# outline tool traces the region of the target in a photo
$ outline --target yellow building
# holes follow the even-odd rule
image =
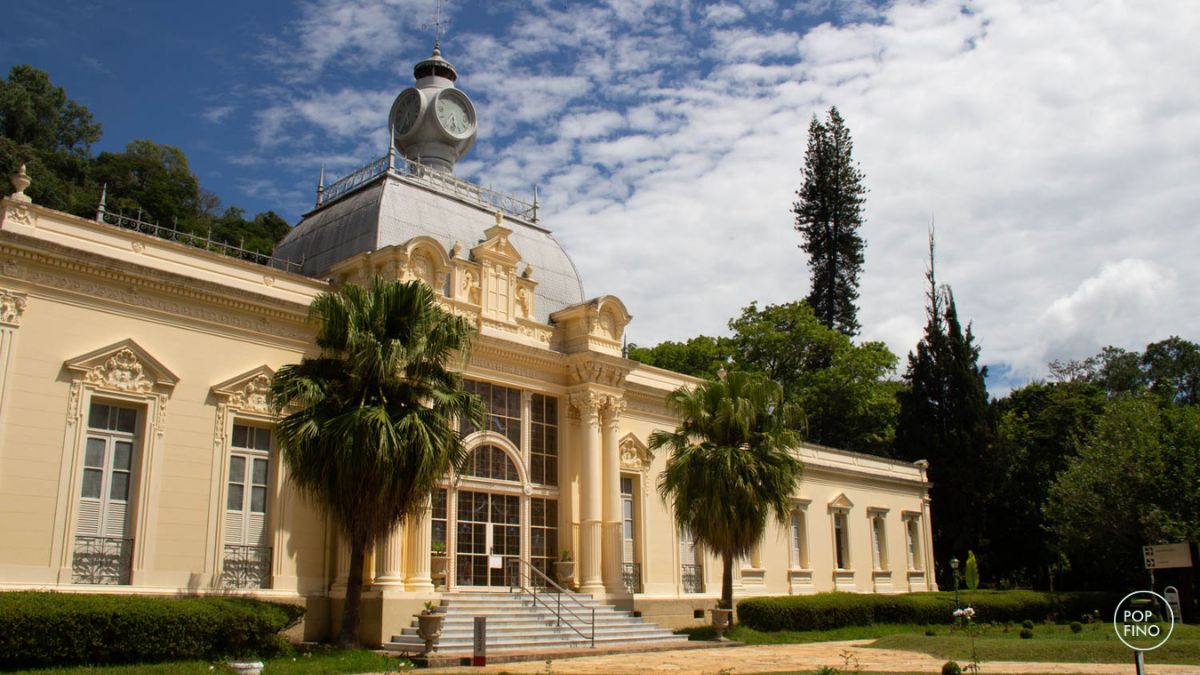
[[[620,300],[607,294],[587,299],[571,259],[538,219],[537,206],[453,177],[453,166],[475,139],[475,113],[451,66],[436,52],[415,68],[416,85],[398,95],[389,122],[394,142],[387,155],[318,191],[317,202],[268,260],[242,260],[240,251],[155,236],[154,226],[99,210],[94,221],[33,205],[23,191],[30,178],[13,177],[16,193],[0,202],[0,536],[0,588],[159,594],[238,592],[307,604],[306,637],[327,636],[344,590],[348,553],[320,509],[296,497],[274,446],[265,390],[275,368],[317,354],[305,313],[315,295],[379,274],[391,279],[421,279],[437,290],[445,307],[472,320],[480,330],[464,375],[490,409],[486,430],[466,430],[473,461],[433,495],[430,505],[378,546],[367,563],[363,639],[376,644],[402,633],[423,601],[509,592],[514,569],[526,580],[553,569],[563,550],[575,561],[569,582],[582,593],[666,626],[697,625],[719,594],[720,564],[677,529],[654,487],[667,459],[646,449],[650,432],[677,424],[663,404],[666,394],[696,379],[622,359],[622,338],[631,315]],[[926,466],[804,445],[795,449],[805,466],[788,524],[772,524],[760,545],[735,573],[736,596],[798,594],[834,590],[887,593],[934,589]]]

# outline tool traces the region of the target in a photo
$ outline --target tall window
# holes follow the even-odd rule
[[[886,539],[886,531],[885,514],[878,512],[874,512],[871,517],[873,568],[875,570],[883,571],[888,569],[888,561]]]
[[[802,508],[796,508],[791,511],[790,522],[790,531],[791,567],[799,569],[809,569],[806,524],[806,511]]]
[[[447,525],[448,521],[447,500],[447,490],[443,488],[435,488],[432,493],[431,500],[431,540],[432,550],[444,553],[447,551]]]
[[[531,550],[530,554],[532,565],[551,579],[555,579],[553,563],[557,560],[558,552],[558,514],[557,499],[531,498]]]
[[[519,390],[489,383],[471,380],[464,380],[463,385],[464,390],[478,395],[484,403],[487,410],[486,429],[504,435],[516,446],[521,448],[521,398]],[[478,430],[465,421],[461,424],[461,431],[464,436]]]
[[[268,428],[235,423],[233,427],[227,484],[224,541],[223,583],[228,587],[241,588],[266,588],[269,584],[271,550],[267,524],[269,475],[270,469],[271,432]]]
[[[907,556],[907,561],[908,569],[916,571],[923,570],[920,547],[921,538],[919,517],[915,516],[905,518],[905,524]]]
[[[136,444],[137,408],[93,402],[89,408],[73,568],[73,582],[78,583],[105,584],[128,584],[130,580],[132,545],[129,505]]]
[[[850,568],[850,560],[849,541],[847,517],[846,512],[840,510],[833,513],[833,521],[836,569],[845,570]]]
[[[689,529],[683,528],[680,532],[680,544],[681,576],[683,592],[688,593],[700,593],[704,591],[703,570],[693,536]]]
[[[558,437],[557,414],[558,400],[554,397],[534,393],[531,397],[530,482],[553,486],[558,486]]]

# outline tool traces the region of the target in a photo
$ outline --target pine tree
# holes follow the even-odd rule
[[[823,124],[814,115],[810,124],[802,184],[793,208],[796,218],[795,228],[802,234],[804,241],[801,247],[809,256],[811,290],[807,300],[823,324],[850,336],[858,334],[857,306],[859,278],[864,260],[864,242],[858,232],[863,221],[862,206],[865,201],[864,176],[852,159],[853,144],[843,119],[835,107],[831,107]]]
[[[896,435],[897,456],[909,460],[926,459],[930,462],[929,479],[935,484],[931,491],[935,549],[946,555],[961,555],[969,549],[986,549],[983,504],[989,494],[993,470],[990,452],[994,426],[985,386],[986,368],[978,365],[979,350],[969,324],[964,329],[959,319],[953,293],[948,286],[938,286],[935,275],[933,234],[929,240],[930,264],[926,277],[929,283],[926,333],[908,359],[908,368],[904,378],[909,387],[899,395],[900,411]]]

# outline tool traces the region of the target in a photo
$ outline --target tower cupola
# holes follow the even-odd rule
[[[456,69],[441,55],[440,48],[436,42],[431,56],[414,65],[415,84],[401,92],[394,101],[389,116],[389,127],[394,147],[405,157],[439,171],[452,173],[454,164],[469,150],[474,141],[477,127],[475,110],[468,96],[454,86],[458,76]]]

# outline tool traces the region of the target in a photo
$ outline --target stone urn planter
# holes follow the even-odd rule
[[[442,633],[445,615],[434,611],[432,603],[426,603],[426,608],[422,613],[418,615],[418,630],[419,636],[425,641],[425,653],[431,653],[436,652],[436,642]]]
[[[571,589],[573,586],[573,582],[575,570],[575,562],[571,560],[561,560],[554,563],[555,577],[557,583],[565,589]]]
[[[712,625],[716,632],[717,640],[726,640],[725,635],[731,627],[733,614],[733,609],[725,609],[715,608],[711,610],[712,616]]]
[[[264,663],[259,661],[234,661],[228,663],[229,668],[235,673],[242,675],[260,675],[264,667]]]
[[[431,557],[431,576],[437,585],[444,585],[447,574],[448,566],[448,558],[444,553],[440,554],[435,552]]]

